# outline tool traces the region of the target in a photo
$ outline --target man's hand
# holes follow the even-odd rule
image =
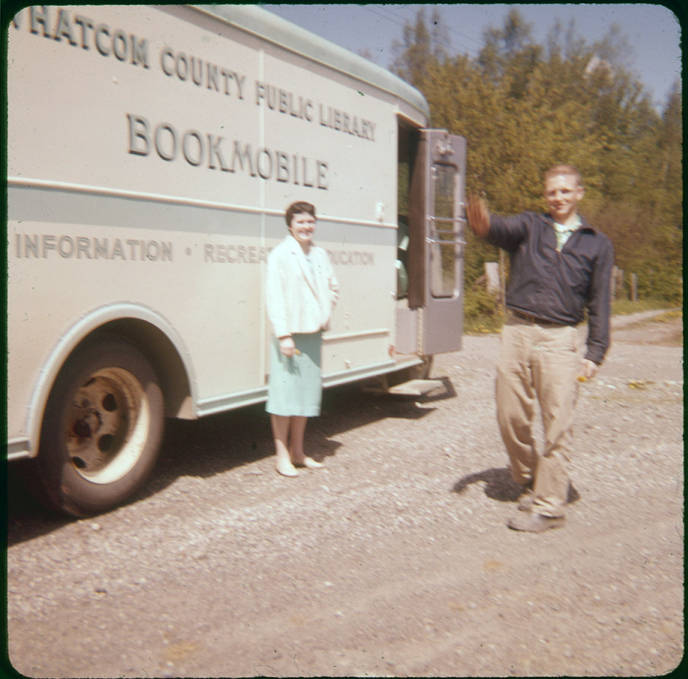
[[[579,378],[585,380],[592,379],[596,374],[598,370],[599,366],[592,361],[585,359],[583,359],[581,363],[581,374]]]
[[[486,202],[477,195],[473,194],[468,199],[466,206],[466,213],[469,225],[471,229],[478,237],[483,238],[487,235],[490,227],[489,218],[489,211]]]

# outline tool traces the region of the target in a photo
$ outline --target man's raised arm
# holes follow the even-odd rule
[[[466,213],[469,225],[474,234],[481,238],[485,238],[489,232],[490,224],[489,212],[486,201],[473,193],[468,199],[466,206]]]

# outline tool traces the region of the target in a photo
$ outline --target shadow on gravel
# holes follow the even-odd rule
[[[453,487],[453,491],[457,493],[461,493],[465,491],[469,485],[481,482],[485,484],[484,489],[486,496],[493,499],[504,502],[515,502],[520,496],[522,492],[522,488],[512,480],[511,473],[508,468],[491,468],[483,471],[472,473],[461,478]]]
[[[263,403],[194,421],[168,420],[160,459],[152,479],[147,485],[148,494],[155,493],[182,475],[209,477],[242,465],[249,464],[274,453],[269,418]],[[319,458],[335,455],[341,444],[335,440],[337,434],[367,425],[378,420],[390,418],[420,419],[436,409],[425,405],[454,392],[447,378],[450,389],[445,386],[443,394],[415,398],[369,394],[361,391],[360,385],[347,385],[324,390],[321,416],[309,419],[306,431],[306,448]]]
[[[485,495],[490,498],[503,502],[516,502],[522,494],[522,487],[513,481],[509,467],[505,468],[492,468],[464,476],[455,484],[452,490],[459,494],[465,491],[468,486],[474,483],[483,482]],[[580,499],[580,495],[573,485],[569,485],[567,503],[570,504]]]
[[[270,456],[274,453],[269,420],[263,403],[195,420],[168,420],[165,424],[165,432],[159,459],[149,481],[126,504],[132,504],[155,495],[184,475],[207,478]],[[434,411],[433,402],[456,396],[452,383],[446,378],[437,378],[444,387],[421,397],[379,395],[363,392],[359,383],[326,389],[323,393],[322,415],[309,421],[306,432],[306,446],[318,460],[335,455],[341,445],[336,439],[337,434],[389,418],[419,420]],[[17,462],[8,466],[7,529],[8,545],[26,541],[60,528],[75,519],[52,514],[33,499],[26,490]]]
[[[23,476],[28,473],[31,460],[21,460],[7,464],[6,485],[7,490],[6,507],[7,546],[35,538],[58,529],[71,522],[74,519],[50,512],[31,496]]]

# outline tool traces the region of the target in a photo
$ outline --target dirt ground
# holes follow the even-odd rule
[[[499,336],[464,337],[463,350],[436,358],[433,374],[442,386],[422,398],[375,396],[350,385],[325,392],[323,416],[309,424],[306,443],[327,468],[286,479],[275,474],[264,408],[258,406],[196,422],[170,423],[156,476],[130,504],[102,516],[76,521],[47,515],[26,497],[10,468],[7,568],[8,647],[11,665],[26,677],[424,676],[657,676],[675,669],[684,653],[683,402],[683,339],[681,314],[676,313],[615,317],[612,348],[597,378],[581,385],[575,433],[576,453],[571,472],[573,486],[566,527],[537,535],[512,532],[504,523],[516,510],[516,496],[495,422],[493,391]]]

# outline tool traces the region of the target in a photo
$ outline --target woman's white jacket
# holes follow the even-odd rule
[[[269,253],[267,264],[267,277],[266,294],[267,312],[275,334],[278,337],[294,333],[312,333],[328,329],[331,316],[338,297],[339,288],[327,252],[322,248],[312,245],[309,252],[310,264],[297,240],[293,236],[289,235]]]

